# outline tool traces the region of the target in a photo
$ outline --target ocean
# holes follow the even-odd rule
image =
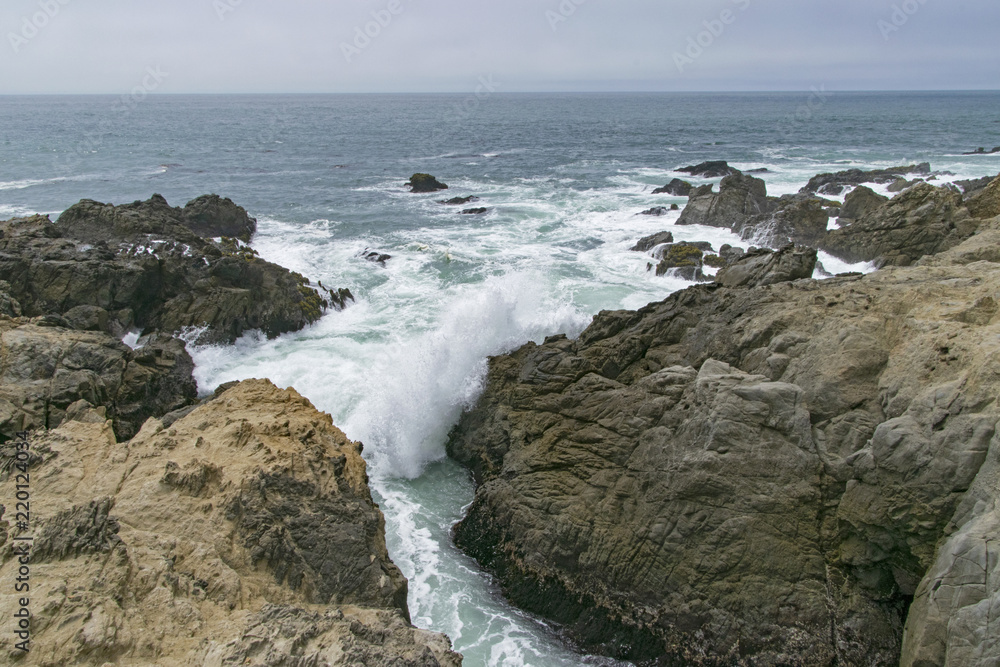
[[[474,495],[472,481],[464,469],[446,459],[444,445],[450,427],[480,392],[489,357],[556,333],[578,334],[599,310],[642,307],[690,284],[647,271],[648,256],[628,250],[642,236],[670,229],[677,239],[747,246],[725,229],[673,226],[679,213],[658,217],[636,215],[645,209],[687,200],[650,192],[680,174],[676,167],[721,159],[743,170],[761,169],[771,195],[791,194],[818,172],[930,162],[940,183],[1000,173],[1000,155],[962,155],[1000,145],[1000,93],[834,93],[819,86],[809,92],[770,94],[550,94],[77,97],[0,97],[0,219],[36,213],[57,215],[82,197],[120,204],[162,193],[175,206],[208,192],[230,197],[260,221],[253,246],[264,257],[332,287],[350,287],[357,302],[297,333],[270,340],[249,334],[232,346],[191,347],[200,391],[207,393],[228,380],[262,376],[298,390],[364,446],[376,499],[386,514],[389,553],[410,581],[410,609],[415,625],[448,633],[469,667],[611,665],[613,661],[582,655],[550,624],[505,604],[496,583],[450,543],[450,530]],[[403,185],[414,172],[431,172],[451,188],[428,196],[409,193]],[[464,215],[437,200],[475,195],[485,215]],[[827,271],[871,270],[871,265],[850,265],[820,254]],[[392,255],[384,266],[361,258],[366,250]]]

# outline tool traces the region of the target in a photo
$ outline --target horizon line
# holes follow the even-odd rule
[[[918,89],[843,89],[812,86],[808,88],[761,90],[729,89],[697,90],[516,90],[491,92],[490,96],[519,95],[586,95],[591,94],[614,95],[633,95],[644,94],[655,95],[732,94],[761,95],[785,93],[800,94],[817,89],[829,93],[999,93],[999,88],[938,89],[934,88]],[[146,93],[150,97],[207,96],[278,96],[395,95],[469,95],[468,91],[401,91],[274,91],[206,92],[202,91],[152,92]],[[129,95],[130,91],[120,92],[32,92],[12,93],[0,92],[0,97],[88,97]]]

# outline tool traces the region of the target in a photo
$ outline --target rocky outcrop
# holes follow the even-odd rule
[[[706,243],[679,242],[660,246],[653,255],[659,262],[656,267],[656,276],[669,275],[691,281],[701,281],[706,279],[703,272],[704,262],[704,253],[711,250],[711,245]]]
[[[465,209],[459,212],[460,214],[467,215],[479,215],[486,214],[489,209],[485,207],[474,207],[476,208]]]
[[[479,197],[470,195],[465,197],[456,197],[446,200],[440,200],[438,203],[446,205],[463,205],[474,201],[478,201]]]
[[[719,194],[712,193],[710,188],[708,193],[692,192],[689,202],[682,212],[676,224],[681,225],[704,225],[716,227],[731,228],[744,223],[752,216],[767,213],[772,209],[767,196],[766,185],[763,180],[737,172],[722,179]]]
[[[991,183],[996,177],[990,176],[986,176],[981,178],[955,181],[954,184],[959,187],[965,196],[973,195],[978,193]]]
[[[256,380],[241,383],[168,426],[151,419],[128,445],[117,443],[109,422],[94,410],[83,410],[56,430],[32,436],[30,465],[33,547],[31,562],[31,653],[23,654],[13,646],[18,640],[10,631],[0,635],[0,654],[7,663],[27,665],[309,665],[460,666],[445,637],[413,628],[407,620],[406,581],[385,552],[383,516],[371,499],[360,444],[351,442],[299,394]],[[5,506],[0,521],[0,580],[12,581],[20,565],[11,548],[18,533],[11,506]],[[0,499],[13,498],[17,477],[7,467],[0,478]],[[0,595],[0,615],[13,619],[18,595]]]
[[[744,287],[756,287],[803,279],[812,278],[817,262],[817,253],[815,249],[796,246],[790,244],[776,251],[757,249],[746,253],[737,260],[721,269],[714,280],[727,288]]]
[[[85,200],[67,210],[54,225],[45,216],[0,222],[0,279],[10,284],[9,294],[18,301],[24,316],[63,315],[82,307],[90,309],[87,321],[107,321],[107,331],[119,336],[133,327],[146,331],[173,332],[188,328],[202,329],[198,342],[231,342],[249,330],[259,329],[270,337],[301,328],[319,319],[327,307],[341,305],[352,296],[345,290],[318,292],[300,275],[260,259],[252,249],[229,237],[218,243],[198,236],[188,225],[212,233],[249,224],[234,207],[214,197],[196,199],[183,209],[171,208],[162,197],[155,196],[146,202],[117,206]],[[217,220],[208,217],[211,210],[227,213]]]
[[[981,219],[987,219],[1000,215],[1000,175],[994,179],[981,191],[967,201],[967,206],[972,216]]]
[[[415,173],[406,185],[411,188],[411,193],[429,193],[448,189],[447,185],[439,181],[433,175],[422,173]]]
[[[454,533],[459,545],[493,571],[512,601],[557,620],[593,649],[632,659],[696,665],[898,665],[940,664],[991,665],[999,658],[988,626],[1000,600],[988,574],[997,570],[992,545],[1000,452],[1000,380],[994,370],[1000,354],[1000,230],[1000,218],[960,245],[911,267],[890,267],[866,276],[787,282],[759,287],[695,286],[637,311],[603,312],[576,341],[556,336],[491,360],[486,390],[476,408],[465,414],[449,439],[448,453],[474,470],[477,498]]]
[[[33,321],[0,317],[0,441],[12,440],[19,431],[56,428],[74,413],[84,408],[100,408],[111,422],[115,435],[122,440],[130,439],[148,418],[160,416],[193,403],[198,390],[192,376],[194,365],[182,341],[163,335],[150,336],[141,348],[133,350],[104,333],[69,330],[41,317]]]
[[[927,163],[894,167],[886,169],[868,170],[852,169],[840,172],[820,174],[812,178],[801,191],[805,193],[839,195],[848,187],[860,185],[866,183],[892,183],[902,177],[912,174],[927,175],[931,174],[931,166]]]
[[[668,214],[671,209],[665,207],[659,206],[661,207],[654,207],[644,210],[637,215],[655,216],[660,217]]]
[[[963,204],[961,195],[947,188],[938,188],[922,182],[890,200],[873,212],[845,225],[843,219],[841,228],[830,232],[823,243],[822,249],[848,262],[875,262],[881,265],[907,266],[925,255],[934,254],[955,246],[972,235],[977,226]]]
[[[181,212],[186,227],[199,236],[204,238],[227,237],[238,239],[248,243],[257,230],[257,221],[248,215],[245,209],[237,205],[228,198],[222,198],[217,195],[205,195],[189,202]]]
[[[696,165],[678,168],[676,171],[704,178],[712,178],[723,177],[740,172],[736,169],[729,166],[727,162],[723,161],[707,161]]]
[[[991,154],[1000,153],[1000,145],[992,149],[987,151],[984,147],[980,147],[975,150],[971,152],[963,153],[963,155],[976,155]]]
[[[865,219],[872,215],[890,199],[878,194],[866,186],[859,186],[853,190],[846,196],[844,205],[838,214],[842,224],[849,224],[851,221]]]
[[[666,194],[685,197],[689,196],[693,188],[692,184],[689,183],[680,179],[674,178],[665,186],[653,190],[652,194]]]
[[[659,245],[673,243],[674,239],[672,233],[668,231],[663,231],[640,239],[630,250],[636,252],[647,252]]]
[[[828,208],[831,202],[818,197],[798,195],[788,195],[778,199],[771,198],[766,207],[772,209],[766,213],[754,215],[738,222],[732,226],[732,230],[744,240],[754,244],[772,247],[780,247],[789,243],[797,243],[817,247],[822,243],[826,235],[830,216]]]

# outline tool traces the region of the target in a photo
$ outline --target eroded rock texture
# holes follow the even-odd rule
[[[594,650],[662,665],[895,665],[926,665],[997,664],[1000,647],[991,634],[1000,595],[990,572],[996,573],[995,525],[1000,465],[1000,438],[996,436],[1000,390],[1000,234],[1000,219],[984,223],[980,233],[942,254],[864,276],[748,287],[696,286],[640,310],[601,313],[577,341],[558,336],[491,360],[488,386],[478,406],[464,416],[450,437],[449,454],[473,468],[478,484],[475,501],[455,533],[458,544],[495,572],[512,601],[562,622]],[[899,197],[930,197],[932,207],[941,202],[919,184]]]
[[[10,665],[310,665],[452,667],[462,664],[445,637],[413,628],[407,621],[406,581],[385,552],[383,515],[372,502],[360,449],[294,390],[280,390],[266,381],[251,380],[239,384],[167,427],[154,418],[128,443],[117,442],[109,422],[93,410],[80,411],[56,430],[32,436],[30,469],[35,549],[31,564],[32,645],[27,656],[15,650],[13,633],[0,633],[0,661]],[[0,616],[12,618],[18,603],[12,587],[19,566],[10,546],[18,532],[12,506],[6,505],[0,523]],[[13,498],[17,471],[6,467],[0,480],[0,499]]]

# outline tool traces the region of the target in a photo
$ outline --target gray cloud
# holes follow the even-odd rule
[[[480,76],[492,75],[504,91],[575,90],[797,90],[823,84],[829,89],[996,89],[1000,83],[1000,51],[995,46],[995,29],[1000,23],[1000,3],[990,0],[712,0],[695,3],[670,0],[361,0],[333,3],[326,0],[178,0],[167,3],[127,0],[6,0],[0,12],[0,93],[121,93],[141,84],[149,66],[170,74],[155,92],[368,92],[423,91],[468,92]]]

